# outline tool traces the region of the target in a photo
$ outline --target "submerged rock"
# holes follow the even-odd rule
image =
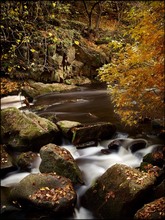
[[[73,184],[83,184],[82,173],[74,159],[68,150],[64,148],[58,146],[54,144],[50,144],[43,146],[40,150],[40,155],[42,160],[40,165],[39,169],[41,173],[49,173],[54,172],[58,174],[59,175],[64,176],[68,178],[72,181]]]
[[[21,207],[22,209],[26,209],[29,207],[33,210],[39,209],[41,213],[45,211],[52,212],[56,214],[60,214],[65,216],[73,212],[76,203],[77,197],[76,193],[74,189],[70,180],[66,178],[52,173],[50,174],[44,174],[38,173],[40,174],[30,174],[21,180],[20,183],[12,188],[10,192],[10,199],[17,207]]]
[[[26,152],[25,152],[18,155],[15,160],[15,164],[20,168],[20,170],[28,171],[32,168],[32,164],[35,162],[38,157],[39,157],[37,153],[30,151]]]
[[[141,172],[136,169],[127,166],[122,164],[115,164],[106,171],[103,175],[99,177],[93,185],[87,190],[82,199],[83,206],[93,211],[99,218],[113,219],[128,219],[132,219],[135,213],[142,205],[145,201],[150,199],[150,193],[155,182],[155,177],[146,173]]]

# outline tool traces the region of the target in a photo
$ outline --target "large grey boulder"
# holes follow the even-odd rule
[[[83,205],[94,212],[99,218],[112,219],[132,219],[135,213],[145,202],[149,200],[152,190],[154,184],[156,179],[154,175],[151,175],[147,173],[141,172],[139,170],[127,166],[122,164],[115,164],[106,171],[103,175],[99,177],[93,185],[87,190],[82,199]]]
[[[30,174],[22,179],[18,184],[11,189],[10,194],[10,200],[19,207],[21,207],[26,210],[26,209],[30,207],[32,209],[39,210],[42,212],[46,211],[50,212],[54,212],[56,214],[67,215],[73,212],[76,203],[77,197],[76,193],[74,189],[70,180],[66,178],[52,173],[53,174],[43,174],[40,173],[36,174]]]
[[[64,176],[68,178],[72,181],[73,184],[83,184],[82,173],[74,159],[68,150],[64,148],[58,146],[54,144],[49,144],[44,146],[40,149],[41,163],[39,167],[39,169],[41,173],[49,173],[54,172],[58,174],[59,175]]]
[[[44,118],[42,118],[31,112],[22,112],[16,108],[15,107],[12,107],[1,110],[1,139],[2,143],[7,145],[11,147],[13,150],[20,151],[29,151],[27,150],[37,151],[41,148],[40,147],[51,142],[56,142],[57,144],[60,140],[60,133],[56,125],[50,121]]]

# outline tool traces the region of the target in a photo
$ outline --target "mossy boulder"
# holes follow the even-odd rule
[[[58,146],[54,144],[49,144],[44,146],[40,149],[41,163],[39,167],[39,169],[41,173],[49,173],[54,172],[58,174],[59,175],[64,176],[68,178],[72,181],[73,184],[83,184],[82,173],[74,159],[68,150],[64,148]]]
[[[83,206],[93,211],[99,218],[112,219],[127,219],[132,219],[134,214],[145,202],[145,201],[149,200],[152,190],[152,188],[155,182],[155,177],[146,173],[141,172],[138,170],[127,166],[122,164],[115,164],[106,171],[103,175],[99,177],[91,187],[87,190],[82,199]]]
[[[7,145],[11,147],[13,150],[20,151],[29,151],[27,150],[37,151],[41,148],[40,147],[48,143],[53,142],[59,143],[60,139],[60,133],[56,125],[50,121],[44,118],[42,118],[31,112],[22,112],[16,108],[15,107],[12,107],[1,110],[1,139],[2,143]]]
[[[43,83],[39,82],[29,81],[28,83],[29,85],[27,86],[22,88],[22,91],[23,95],[24,95],[33,99],[34,98],[40,95],[41,95],[53,92],[61,92],[68,91],[74,89],[75,89],[78,87],[74,85],[68,85],[61,83]]]
[[[56,123],[59,128],[62,132],[64,136],[70,139],[71,139],[71,137],[70,130],[75,127],[79,127],[83,125],[79,122],[75,121],[64,120],[60,120],[62,121],[59,121]]]

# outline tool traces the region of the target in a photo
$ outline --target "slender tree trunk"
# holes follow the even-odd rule
[[[97,31],[99,27],[101,19],[102,10],[101,3],[98,3],[98,8],[99,10],[98,15],[96,19],[95,30]]]
[[[88,10],[87,5],[85,0],[83,0],[83,2],[85,9],[86,12],[88,17],[88,30],[89,32],[92,28],[92,16],[93,10],[98,3],[99,5],[99,1],[94,3],[90,11]]]

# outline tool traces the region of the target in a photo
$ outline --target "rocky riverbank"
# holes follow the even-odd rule
[[[63,137],[67,138],[77,149],[97,145],[97,141],[109,139],[115,135],[116,129],[115,125],[108,122],[84,125],[82,123],[71,121],[52,121],[38,116],[33,113],[26,111],[23,112],[13,107],[1,110],[2,127],[1,138],[1,150],[2,154],[1,167],[1,177],[3,178],[10,172],[14,170],[26,171],[30,171],[36,158],[40,157],[41,161],[38,173],[26,175],[18,184],[7,189],[8,193],[7,203],[2,200],[1,212],[3,216],[7,216],[12,208],[20,210],[27,210],[32,209],[36,212],[40,212],[40,215],[64,217],[68,217],[73,214],[77,201],[76,187],[84,184],[83,173],[84,171],[80,169],[70,152],[61,146],[61,142]],[[132,168],[128,166],[118,163],[106,170],[106,172],[98,178],[91,184],[89,188],[80,199],[83,206],[92,211],[97,218],[120,219],[121,215],[126,219],[142,219],[143,215],[147,219],[154,219],[155,215],[159,219],[164,219],[164,206],[165,202],[164,197],[164,148],[161,144],[151,153],[145,156],[140,166],[136,168]],[[109,153],[113,150],[117,151],[120,146],[120,141],[112,142],[107,150],[102,150],[102,154]],[[134,152],[140,149],[146,147],[143,142],[135,143],[130,147]]]

